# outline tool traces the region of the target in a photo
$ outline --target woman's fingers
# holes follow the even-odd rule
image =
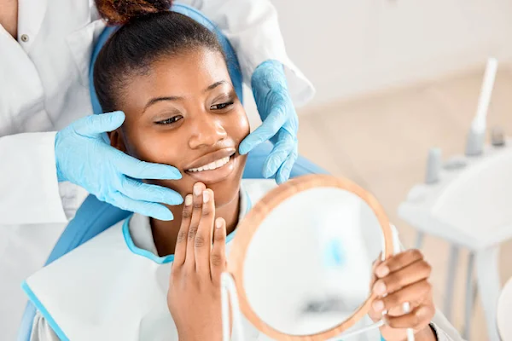
[[[379,278],[375,283],[373,287],[373,290],[376,295],[381,296],[392,293],[414,283],[427,279],[431,273],[431,267],[425,260],[417,260],[416,262],[409,264],[402,268],[393,272],[388,273],[386,276],[382,277],[382,273],[379,274],[379,270],[383,266],[381,265],[377,268],[376,273]]]
[[[390,273],[397,271],[415,262],[424,259],[423,255],[420,250],[414,249],[409,250],[405,251],[391,257],[386,260],[379,265],[375,272],[378,277],[381,278],[386,276]]]
[[[189,194],[185,197],[183,210],[182,215],[182,220],[176,243],[174,261],[174,265],[182,266],[186,259],[187,243],[189,228],[191,220],[192,214],[192,203],[193,199],[192,194]]]
[[[210,278],[210,252],[212,245],[212,236],[215,214],[215,208],[214,195],[213,191],[209,189],[205,189],[203,192],[203,203],[201,215],[201,218],[194,242],[195,249],[196,271],[205,277]]]
[[[222,273],[226,267],[226,255],[225,251],[226,235],[226,221],[222,218],[216,218],[213,235],[213,246],[210,257],[211,277],[212,281],[217,284],[220,284],[220,278]]]
[[[192,213],[188,235],[187,245],[186,260],[186,264],[191,267],[195,269],[196,264],[195,259],[195,241],[196,235],[199,225],[201,219],[203,202],[203,193],[206,188],[203,183],[197,182],[199,183],[194,184],[193,191],[192,209]]]
[[[416,330],[420,330],[429,324],[433,317],[435,313],[435,307],[431,304],[422,304],[415,308],[410,312],[406,314],[399,316],[394,316],[386,315],[385,318],[386,324],[392,328],[398,329],[402,329],[411,328]]]
[[[372,307],[375,312],[380,313],[385,310],[389,312],[394,310],[402,308],[403,303],[410,303],[414,307],[420,305],[426,298],[430,297],[431,291],[431,284],[426,280],[420,281],[405,287],[400,290],[381,298],[377,299],[372,303]]]
[[[381,252],[378,257],[372,264],[372,272],[371,277],[370,288],[374,287],[373,286],[373,285],[377,279],[377,277],[375,273],[377,268],[383,263],[382,258],[381,260],[382,254]]]
[[[382,263],[381,257],[382,257],[380,253],[379,256],[372,264],[372,272],[370,281],[369,286],[371,291],[373,287],[376,280],[377,280],[377,276],[375,275],[375,271],[378,266]],[[368,313],[371,319],[375,322],[381,319],[381,313],[373,309],[373,306],[369,311]]]

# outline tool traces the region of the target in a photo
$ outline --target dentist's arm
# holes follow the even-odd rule
[[[174,167],[143,162],[131,157],[112,147],[103,138],[103,133],[117,129],[124,121],[124,113],[119,112],[110,114],[93,115],[82,118],[57,133],[36,133],[13,135],[0,138],[0,194],[0,224],[25,224],[66,222],[70,218],[66,214],[66,201],[61,198],[59,183],[68,181],[80,186],[100,199],[120,208],[163,220],[173,220],[172,214],[163,204],[174,205],[181,204],[182,200],[181,196],[170,189],[143,183],[142,179],[178,179],[182,176]]]
[[[55,132],[45,132],[43,133],[27,133],[11,135],[0,137],[0,225],[16,224],[61,223],[68,221],[65,212],[67,208],[63,204],[57,178],[54,147],[55,143]]]

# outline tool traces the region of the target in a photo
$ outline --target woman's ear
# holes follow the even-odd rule
[[[126,147],[123,136],[123,132],[122,132],[121,128],[119,128],[115,130],[107,133],[109,137],[111,146],[125,153],[126,153]]]

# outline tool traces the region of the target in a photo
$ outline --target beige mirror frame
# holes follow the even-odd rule
[[[241,312],[257,329],[276,340],[297,341],[318,341],[325,340],[339,335],[351,327],[368,313],[371,303],[375,297],[373,292],[351,317],[330,329],[316,334],[306,335],[291,335],[283,333],[273,328],[258,317],[249,303],[244,288],[244,278],[243,273],[247,250],[256,231],[270,212],[284,201],[298,193],[314,188],[325,187],[339,188],[354,193],[365,201],[375,214],[381,227],[384,239],[384,259],[391,257],[394,249],[392,233],[388,218],[379,202],[368,192],[356,184],[345,178],[326,175],[307,175],[292,179],[269,192],[252,208],[237,228],[237,231],[231,246],[231,250],[228,259],[228,271],[234,279]]]

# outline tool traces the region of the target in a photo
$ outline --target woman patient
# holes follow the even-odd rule
[[[169,207],[175,218],[171,221],[160,221],[135,214],[38,272],[26,281],[24,289],[39,310],[33,325],[32,340],[172,340],[189,341],[221,340],[220,275],[226,266],[226,248],[239,221],[254,202],[276,185],[270,180],[241,181],[246,158],[237,152],[239,144],[249,132],[248,120],[231,82],[223,52],[214,34],[188,17],[165,10],[168,5],[165,1],[155,6],[126,0],[125,8],[117,13],[110,8],[98,7],[106,19],[130,14],[125,25],[118,30],[102,48],[95,65],[95,85],[100,103],[105,112],[120,110],[125,114],[124,125],[109,134],[111,144],[120,151],[145,161],[173,165],[183,174],[179,181],[147,181],[143,186],[161,185],[174,189],[185,198],[183,205]],[[435,311],[428,279],[431,269],[418,251],[407,251],[375,267],[375,289],[382,298],[374,303],[371,317],[378,320],[384,310],[388,310],[387,325],[380,329],[385,340],[404,340],[404,328],[414,328],[417,340],[451,340],[447,333],[453,330],[442,318],[432,323]],[[256,330],[247,328],[246,340],[264,339]],[[411,313],[403,315],[399,307],[406,301],[411,302],[414,308]]]

